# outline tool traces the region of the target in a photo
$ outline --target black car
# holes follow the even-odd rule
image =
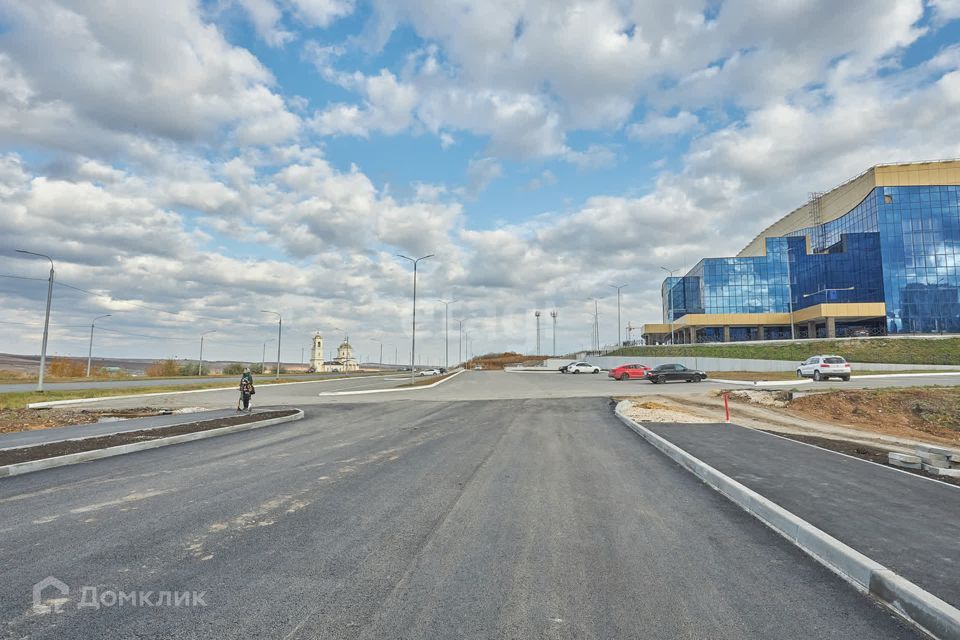
[[[688,382],[699,382],[708,377],[704,371],[689,369],[680,364],[663,364],[652,369],[646,373],[645,378],[655,384],[678,380],[682,380]]]

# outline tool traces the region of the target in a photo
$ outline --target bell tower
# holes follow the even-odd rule
[[[324,372],[323,339],[321,334],[318,332],[314,335],[310,360],[310,365],[314,372]]]

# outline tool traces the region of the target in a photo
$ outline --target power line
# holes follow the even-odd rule
[[[5,278],[17,279],[28,280],[41,281],[45,281],[48,279],[46,278],[27,277],[7,274],[0,274],[0,277]]]

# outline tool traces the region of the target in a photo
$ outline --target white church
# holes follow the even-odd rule
[[[336,357],[328,362],[324,358],[323,337],[319,331],[314,335],[310,361],[311,370],[315,372],[345,372],[358,371],[360,367],[359,363],[353,354],[352,348],[346,336],[338,348]]]

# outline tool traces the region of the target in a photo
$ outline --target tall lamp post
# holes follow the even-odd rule
[[[19,253],[45,258],[50,261],[50,268],[48,280],[48,287],[44,326],[43,332],[40,365],[37,392],[43,392],[43,385],[45,369],[46,354],[48,339],[48,333],[52,296],[52,289],[55,275],[53,259],[47,255],[23,250],[15,250]]]
[[[416,341],[415,337],[416,327],[416,302],[417,274],[418,262],[435,256],[432,254],[426,255],[415,259],[401,254],[397,254],[398,257],[408,260],[413,264],[413,299],[412,322],[411,371],[411,384],[415,381],[416,358],[415,347]]]
[[[670,328],[671,326],[670,344],[674,345],[674,322],[672,302],[673,302],[673,297],[672,290],[675,283],[671,283],[669,291],[668,306],[668,313],[670,317]],[[667,269],[666,267],[660,266],[661,269],[668,272],[671,280],[673,279],[673,274],[679,269]]]
[[[372,341],[378,342],[380,346],[380,354],[378,364],[379,364],[381,368],[383,364],[383,342],[380,340],[373,338],[369,339]]]
[[[453,299],[449,301],[441,299],[437,300],[445,305],[445,368],[449,369],[449,334],[448,317],[449,305],[458,301]]]
[[[463,354],[463,324],[464,320],[460,319],[454,321],[457,321],[459,326],[458,347],[458,363],[464,363]]]
[[[794,312],[792,300],[792,284],[790,260],[790,256],[791,248],[788,243],[787,250],[786,270],[788,289],[788,304],[790,323],[790,332],[791,340],[795,340],[794,316]]]
[[[278,318],[278,341],[277,360],[276,379],[279,381],[280,377],[281,343],[282,333],[282,317],[280,313],[268,310],[261,310],[261,312],[276,315]]]
[[[203,354],[203,349],[204,339],[206,335],[216,332],[218,330],[210,330],[201,334],[200,349],[199,361],[198,370],[198,376],[202,376]]]
[[[557,354],[556,349],[556,332],[558,312],[556,309],[550,312],[550,317],[551,315],[553,325],[552,346],[552,354],[555,358]]]
[[[630,285],[626,284],[622,284],[620,285],[608,285],[612,288],[616,289],[617,293],[617,316],[618,338],[618,348],[622,348],[623,344],[622,338],[621,319],[621,289]]]
[[[88,359],[86,371],[86,377],[89,378],[91,374],[92,352],[94,329],[95,322],[100,319],[108,317],[111,317],[111,314],[106,314],[94,318],[91,324],[90,331],[90,336],[88,354]]]
[[[541,350],[540,347],[540,323],[541,311],[536,310],[534,315],[536,319],[536,355],[539,355]]]

